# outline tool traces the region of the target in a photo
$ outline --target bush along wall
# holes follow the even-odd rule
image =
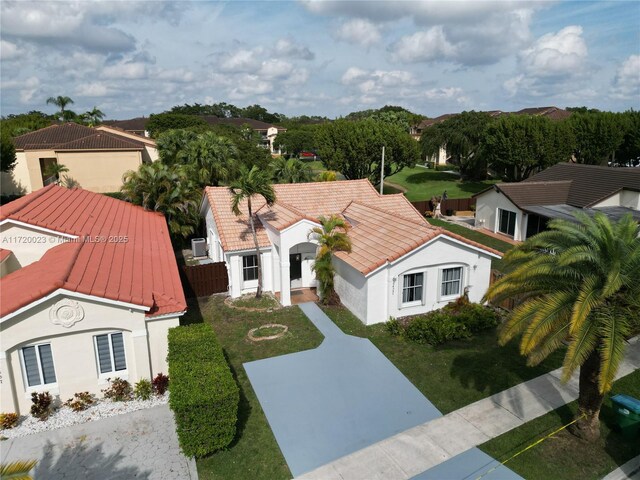
[[[495,311],[490,308],[478,304],[470,303],[463,298],[449,304],[439,310],[433,311],[426,314],[413,317],[402,323],[396,320],[392,320],[387,323],[387,330],[394,335],[400,335],[414,342],[424,344],[439,345],[455,339],[468,338],[480,331],[497,326],[499,320]]]
[[[235,437],[239,400],[239,390],[213,330],[210,325],[204,324],[175,327],[169,331],[168,338],[169,390],[170,394],[169,404],[175,415],[179,442],[184,455],[191,457],[201,457],[227,447]]]

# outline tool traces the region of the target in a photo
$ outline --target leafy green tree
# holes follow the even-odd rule
[[[289,129],[284,132],[278,134],[274,141],[274,148],[281,149],[287,156],[294,157],[298,157],[302,151],[315,151],[315,131],[317,127],[313,125],[302,125]]]
[[[273,160],[271,165],[273,177],[273,181],[276,183],[295,183],[308,182],[312,181],[313,175],[310,167],[303,162],[295,158],[286,159],[283,157],[278,157]]]
[[[238,177],[229,187],[231,195],[231,209],[236,216],[244,215],[241,209],[241,204],[246,200],[248,214],[248,218],[254,242],[256,252],[258,284],[256,294],[256,298],[260,298],[262,294],[262,278],[261,259],[259,245],[255,228],[252,201],[253,198],[262,197],[268,206],[275,204],[276,197],[267,172],[254,165],[250,170],[243,166]]]
[[[59,117],[60,119],[65,120],[65,111],[66,106],[70,104],[74,104],[74,101],[70,97],[66,96],[59,96],[55,97],[50,97],[46,100],[46,104],[52,104],[60,108]]]
[[[499,330],[499,341],[503,345],[521,334],[520,352],[527,357],[529,365],[537,365],[554,351],[568,345],[564,359],[562,378],[565,382],[579,369],[578,420],[573,430],[574,434],[591,441],[599,439],[599,414],[604,395],[610,390],[623,357],[627,338],[638,332],[640,325],[640,227],[630,214],[613,225],[604,214],[598,213],[592,219],[585,214],[577,215],[577,223],[563,220],[552,220],[547,231],[537,234],[507,253],[504,258],[509,272],[489,288],[485,298],[497,302],[513,296],[522,299]]]
[[[150,115],[146,128],[149,132],[151,137],[155,138],[165,131],[173,129],[179,129],[194,128],[204,130],[208,129],[208,125],[205,120],[197,116],[173,113],[163,113]]]
[[[615,154],[615,162],[622,166],[637,166],[640,161],[640,112],[632,110],[622,113],[625,133],[622,143]]]
[[[191,115],[209,115],[221,118],[236,118],[241,117],[241,109],[233,105],[222,102],[210,105],[202,105],[196,102],[194,105],[186,104],[182,106],[174,106],[170,111],[170,113],[175,113]]]
[[[2,133],[12,137],[18,136],[29,132],[50,126],[56,119],[55,116],[45,114],[39,111],[32,111],[26,114],[10,115],[3,117],[0,123],[0,129]]]
[[[9,135],[3,130],[0,135],[0,171],[4,172],[8,172],[12,170],[15,166],[16,162],[16,156],[15,147],[13,141]]]
[[[226,137],[219,136],[212,132],[205,132],[198,135],[196,139],[188,143],[182,153],[183,153],[186,164],[192,166],[197,176],[197,179],[201,186],[209,185],[218,186],[220,182],[227,181],[234,177],[237,169],[237,151],[236,147],[232,141]]]
[[[481,142],[482,155],[494,171],[505,181],[518,182],[527,178],[534,173],[560,162],[570,161],[574,148],[573,133],[567,122],[555,122],[545,117],[538,117],[519,115],[507,115],[488,125],[484,137]]]
[[[318,241],[319,247],[316,255],[316,259],[312,268],[316,275],[316,280],[318,281],[321,299],[324,304],[338,305],[340,301],[334,287],[335,270],[332,260],[334,254],[341,251],[347,252],[351,252],[351,241],[348,235],[349,225],[343,218],[337,215],[332,215],[329,217],[319,217],[321,227],[314,227],[309,234],[309,238],[312,238]]]
[[[337,179],[337,172],[329,170],[327,170],[319,173],[316,179],[316,181],[322,182],[331,181],[336,181]]]
[[[318,147],[318,152],[325,167],[329,170],[339,171],[348,179],[356,179],[367,178],[376,185],[380,182],[380,165],[383,145],[385,149],[385,177],[396,173],[407,167],[414,167],[419,157],[419,152],[416,142],[398,125],[388,124],[371,119],[352,121],[342,119],[329,123],[320,125],[317,129],[315,142]]]
[[[268,123],[278,123],[287,118],[283,114],[275,113],[271,113],[265,108],[257,104],[251,105],[241,109],[240,117],[244,117]]]
[[[424,117],[422,115],[416,114],[400,106],[386,105],[379,109],[372,109],[354,112],[349,113],[345,118],[349,120],[360,120],[369,118],[383,122],[397,125],[407,132],[410,131],[411,126],[418,124]]]
[[[202,195],[199,187],[193,180],[193,174],[189,169],[179,165],[169,166],[161,162],[155,162],[148,164],[142,164],[137,171],[129,171],[124,174],[121,192],[125,200],[141,206],[147,210],[160,212],[164,214],[167,220],[170,232],[174,238],[185,238],[194,233],[199,223],[199,208]]]
[[[167,130],[157,136],[156,143],[159,157],[162,162],[168,165],[184,164],[186,161],[185,154],[188,144],[197,140],[198,134],[192,130],[182,129],[174,129],[172,130]]]
[[[621,115],[608,112],[591,112],[589,113],[573,113],[569,119],[570,124],[574,132],[576,140],[576,146],[574,154],[577,162],[582,164],[599,165],[606,165],[623,142],[625,134],[624,119]]]
[[[481,143],[484,137],[486,129],[493,119],[488,113],[482,112],[469,111],[454,116],[440,123],[430,126],[423,131],[420,142],[423,156],[433,156],[437,154],[441,146],[446,145],[447,154],[451,157],[451,162],[459,167],[462,178],[466,180],[482,180],[486,178],[487,170],[487,164],[481,153]]]

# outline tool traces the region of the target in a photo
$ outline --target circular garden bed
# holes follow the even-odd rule
[[[250,330],[248,334],[249,339],[256,342],[268,340],[273,340],[281,337],[286,334],[288,330],[288,326],[280,324],[266,324],[259,327]]]

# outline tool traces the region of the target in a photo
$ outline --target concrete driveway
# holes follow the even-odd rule
[[[163,480],[194,480],[198,478],[194,460],[187,458],[180,453],[172,411],[164,405],[87,423],[7,440],[0,442],[0,458],[2,463],[18,460],[37,459],[38,463],[35,470],[35,479],[129,480],[134,479]]]
[[[324,341],[317,349],[246,363],[244,366],[278,443],[293,475],[298,476],[322,465],[407,429],[441,416],[439,412],[369,340],[345,335],[313,302],[298,305],[326,337]]]

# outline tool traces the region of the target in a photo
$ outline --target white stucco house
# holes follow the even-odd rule
[[[499,252],[429,224],[403,195],[380,195],[367,180],[343,181],[273,185],[278,200],[269,208],[261,198],[252,199],[262,264],[263,286],[266,291],[279,292],[280,302],[286,306],[291,304],[291,290],[315,287],[316,282],[312,268],[318,243],[309,233],[312,228],[319,225],[319,216],[340,215],[350,224],[349,234],[352,242],[352,253],[339,252],[334,259],[336,274],[335,287],[344,305],[366,324],[383,322],[389,319],[422,313],[439,308],[467,292],[471,301],[480,301],[489,285],[492,258],[501,256]],[[247,216],[246,204],[241,205],[243,216],[237,217],[231,212],[231,195],[226,187],[207,187],[201,211],[206,222],[208,254],[213,261],[226,263],[229,277],[229,294],[234,298],[257,289],[257,273],[255,249]]]
[[[559,163],[519,183],[499,183],[475,195],[476,201],[475,225],[506,236],[517,241],[522,241],[545,229],[548,221],[556,218],[574,220],[574,213],[580,211],[591,215],[597,212],[602,212],[614,221],[626,214],[630,214],[640,222],[640,168],[618,168],[565,163]]]
[[[121,377],[133,383],[143,378],[150,379],[158,373],[167,373],[167,330],[179,324],[179,318],[186,310],[186,303],[165,219],[162,215],[110,197],[80,189],[69,189],[51,185],[0,207],[0,258],[1,262],[0,301],[0,412],[29,413],[31,392],[47,391],[60,401],[65,401],[78,392],[87,391],[99,395],[108,383],[107,378]]]

